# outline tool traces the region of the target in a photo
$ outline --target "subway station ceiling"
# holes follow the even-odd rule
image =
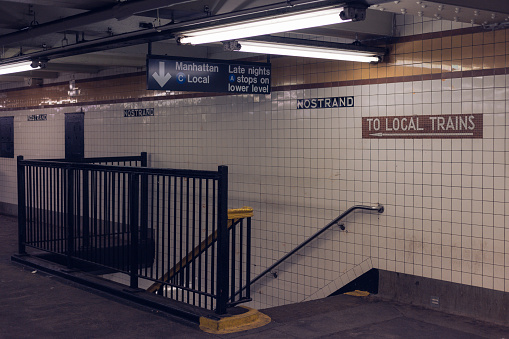
[[[0,76],[0,82],[18,82],[26,78],[56,78],[63,73],[95,73],[114,67],[130,67],[141,70],[145,65],[146,55],[150,52],[159,55],[224,59],[247,56],[239,53],[225,52],[221,43],[193,46],[176,44],[176,37],[179,31],[197,27],[211,26],[248,19],[257,19],[283,12],[334,5],[367,8],[365,20],[319,27],[298,31],[292,33],[302,39],[347,42],[365,42],[393,37],[394,33],[394,14],[403,14],[462,22],[493,27],[509,25],[509,0],[431,0],[342,0],[149,0],[7,0],[0,2],[0,65],[17,61],[39,59],[45,61],[46,69]]]

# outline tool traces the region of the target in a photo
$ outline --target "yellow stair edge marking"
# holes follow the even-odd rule
[[[356,291],[348,292],[344,293],[344,294],[354,296],[361,297],[365,297],[370,295],[370,293],[366,291],[354,290]]]
[[[200,317],[200,329],[205,332],[213,334],[224,334],[240,332],[261,327],[266,325],[271,322],[271,318],[255,309],[243,306],[239,306],[248,310],[248,312],[241,314],[223,318],[219,320],[215,320],[203,317]]]

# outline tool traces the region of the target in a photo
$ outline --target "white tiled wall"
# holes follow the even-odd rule
[[[475,24],[445,20],[440,20],[428,17],[422,17],[410,15],[395,14],[395,34],[401,36],[407,36],[421,34],[451,30],[476,26]]]
[[[357,212],[346,219],[346,233],[335,226],[278,269],[278,279],[269,274],[253,287],[253,307],[262,308],[326,296],[373,267],[509,292],[509,233],[505,223],[509,204],[506,157],[509,145],[507,139],[506,105],[509,95],[506,85],[509,76],[497,76],[277,92],[264,96],[244,95],[105,105],[6,112],[0,115],[15,115],[15,154],[31,158],[64,157],[64,113],[83,110],[85,114],[85,156],[130,155],[147,150],[151,167],[214,169],[223,163],[229,166],[230,178],[229,207],[252,206],[255,211],[253,238],[253,274],[259,273],[352,205],[383,203],[385,214]],[[449,113],[484,113],[484,140],[374,140],[361,138],[361,116],[438,114]],[[296,110],[296,98],[354,95],[356,104],[354,108]],[[0,159],[1,202],[16,203],[15,159]],[[123,109],[135,107],[155,107],[155,117],[123,118]],[[26,122],[27,114],[48,114],[48,121]]]

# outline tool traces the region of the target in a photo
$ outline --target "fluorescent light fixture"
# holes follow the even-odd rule
[[[10,64],[0,65],[0,75],[10,74],[15,73],[27,71],[36,70],[41,68],[39,64],[37,64],[37,67],[32,67],[33,62],[31,61],[25,61],[21,62],[15,63]]]
[[[257,36],[285,32],[352,21],[351,19],[343,20],[339,17],[344,8],[341,7],[305,11],[297,13],[275,16],[214,27],[210,28],[200,29],[180,33],[179,42],[183,44],[200,44],[240,39]]]
[[[244,52],[264,54],[269,54],[300,57],[315,58],[336,60],[360,62],[379,62],[380,58],[376,54],[372,52],[352,50],[325,47],[313,46],[295,45],[282,43],[278,43],[255,41],[239,41],[240,45],[240,52]]]

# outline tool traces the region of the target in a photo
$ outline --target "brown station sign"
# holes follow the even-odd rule
[[[418,138],[422,139],[427,138],[483,138],[483,114],[451,114],[449,115],[432,115],[398,116],[374,117],[362,117],[362,138],[380,139],[395,138]]]

